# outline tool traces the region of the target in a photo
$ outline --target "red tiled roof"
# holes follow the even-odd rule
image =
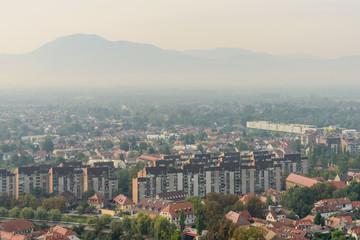
[[[89,198],[88,202],[92,204],[97,204],[106,203],[108,202],[104,196],[100,193],[96,193],[91,197]]]
[[[55,227],[51,228],[51,230],[49,231],[56,232],[65,236],[72,236],[76,235],[74,236],[78,235],[76,233],[72,231],[57,225]]]
[[[319,181],[313,179],[298,175],[292,173],[286,178],[286,182],[287,181],[300,185],[307,187],[311,187],[313,185],[317,183],[319,183]]]
[[[24,240],[25,236],[26,235],[14,234],[13,232],[9,232],[3,231],[0,230],[0,239],[5,240]]]
[[[225,219],[226,218],[230,220],[234,223],[242,226],[246,225],[250,225],[250,222],[248,220],[252,218],[249,212],[247,211],[238,212],[230,211],[225,215]]]
[[[187,215],[192,215],[193,213],[193,207],[191,203],[189,202],[185,202],[181,203],[174,203],[167,206],[162,209],[161,211],[168,212],[172,217],[176,217],[180,216],[181,210],[184,210],[184,214]]]
[[[133,205],[134,203],[128,198],[124,195],[121,194],[117,196],[113,199],[114,201],[122,206]]]
[[[331,180],[327,181],[327,182],[332,184],[337,188],[344,188],[348,186],[343,182],[339,181],[329,181]]]
[[[0,224],[0,230],[2,230],[8,232],[20,232],[28,230],[34,228],[35,226],[32,222],[28,220],[23,218],[18,218],[20,219],[17,219],[6,222]]]

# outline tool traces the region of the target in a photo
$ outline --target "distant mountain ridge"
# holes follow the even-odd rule
[[[227,84],[232,85],[266,85],[273,86],[277,84],[298,85],[319,85],[343,82],[348,83],[358,83],[360,79],[359,69],[360,63],[360,56],[352,56],[335,59],[324,59],[300,54],[280,55],[274,55],[235,48],[219,48],[211,50],[192,50],[184,51],[164,50],[153,45],[122,41],[109,41],[97,35],[75,34],[54,40],[27,54],[10,55],[6,54],[0,54],[0,76],[4,85],[47,86],[61,86],[65,84],[76,86],[106,86],[137,85],[181,85],[194,86],[211,85],[215,86]]]

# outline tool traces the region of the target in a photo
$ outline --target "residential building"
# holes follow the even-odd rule
[[[180,224],[180,219],[181,211],[183,211],[185,216],[185,220],[184,221],[185,225],[190,226],[194,224],[195,222],[195,216],[193,212],[193,207],[191,203],[189,202],[184,202],[180,203],[172,203],[165,207],[161,210],[160,215],[166,218],[172,223],[173,223],[177,226],[181,225]]]
[[[117,196],[112,200],[115,202],[116,206],[116,210],[122,212],[130,212],[132,207],[134,206],[134,204],[129,198],[124,195],[121,194]]]
[[[52,167],[49,172],[49,192],[52,193],[56,194],[56,195],[67,191],[73,193],[78,199],[82,199],[83,187],[83,171],[80,169],[76,169],[73,167]]]
[[[282,189],[281,182],[281,176],[286,171],[302,174],[307,172],[307,158],[304,158],[299,154],[290,155],[283,158],[274,158],[274,154],[270,154],[266,151],[262,151],[244,155],[237,153],[227,153],[220,157],[219,163],[210,163],[198,164],[184,163],[177,169],[165,165],[159,166],[146,167],[139,171],[137,178],[133,179],[133,199],[136,204],[144,198],[154,198],[160,193],[180,191],[184,191],[188,195],[205,197],[207,193],[212,192],[223,194],[240,194],[253,193],[260,188],[266,190],[272,188],[278,191]]]
[[[0,229],[1,231],[10,232],[14,234],[24,234],[32,232],[35,226],[32,222],[26,219],[22,218],[19,218],[17,219],[1,223],[0,224]]]
[[[0,193],[2,193],[4,192],[11,196],[15,195],[16,185],[15,178],[15,174],[10,171],[9,169],[0,169]]]
[[[90,189],[92,189],[96,192],[100,193],[107,199],[112,199],[115,197],[115,193],[118,189],[118,182],[117,178],[114,178],[110,177],[110,171],[108,167],[88,167],[83,170],[84,174],[83,175],[84,189],[83,187],[84,192]]]
[[[22,193],[30,193],[32,189],[39,188],[45,190],[45,192],[49,192],[49,177],[48,173],[51,166],[49,165],[39,165],[41,166],[19,167],[15,170],[15,185],[16,183],[15,193],[16,199]]]

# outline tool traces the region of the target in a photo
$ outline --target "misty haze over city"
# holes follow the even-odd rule
[[[360,94],[360,0],[238,0],[218,1],[122,0],[2,1],[0,10],[0,240],[281,240],[285,239],[332,240],[360,240]]]

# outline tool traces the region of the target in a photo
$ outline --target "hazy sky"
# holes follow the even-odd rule
[[[111,40],[125,40],[144,43],[149,43],[165,49],[183,50],[188,49],[210,49],[220,47],[235,47],[277,54],[302,53],[326,57],[337,57],[360,54],[360,0],[215,0],[79,0],[0,0],[0,53],[22,53],[29,52],[45,43],[53,40],[57,37],[77,33],[86,33],[97,34]]]

